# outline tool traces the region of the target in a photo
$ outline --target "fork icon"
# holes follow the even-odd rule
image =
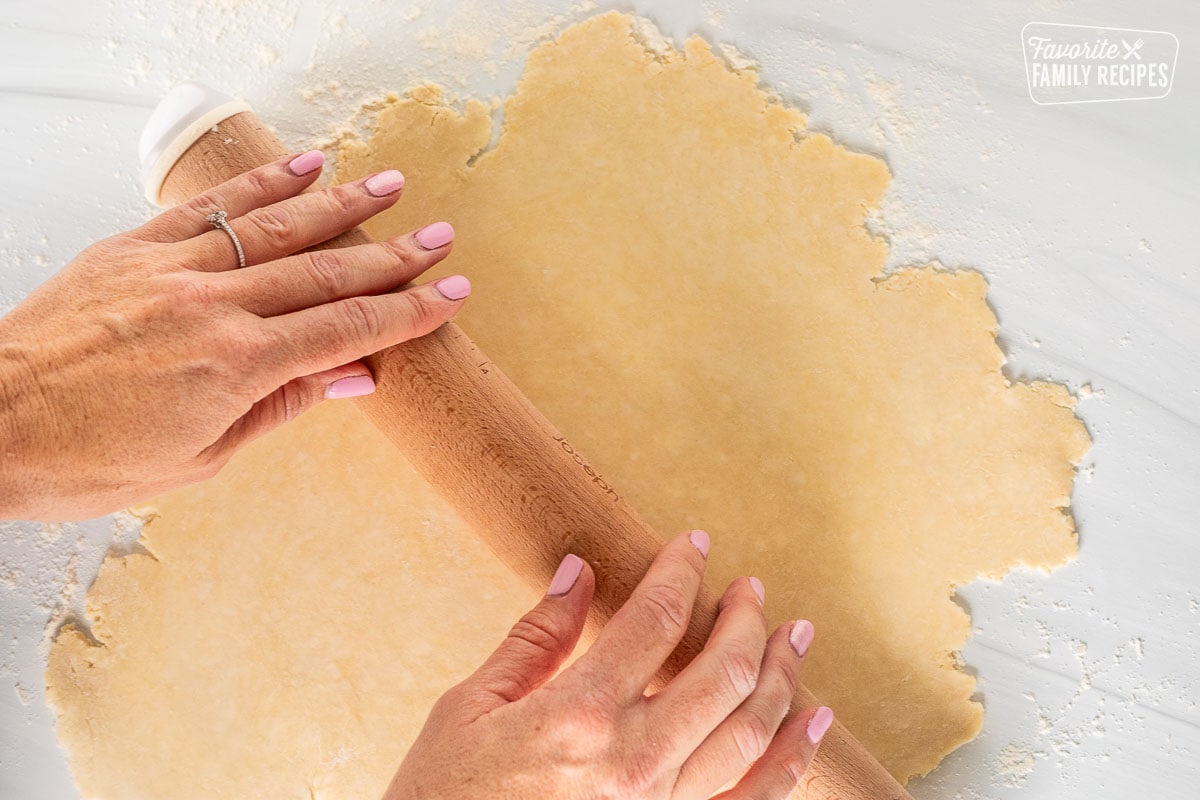
[[[1124,60],[1128,60],[1130,56],[1134,56],[1138,61],[1142,60],[1142,56],[1137,51],[1141,49],[1144,44],[1144,40],[1139,38],[1131,45],[1122,38],[1121,42],[1126,51],[1123,57]]]

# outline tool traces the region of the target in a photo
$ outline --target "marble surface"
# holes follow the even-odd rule
[[[1200,213],[1195,137],[1200,106],[1200,7],[1186,0],[1006,3],[926,0],[884,6],[838,2],[634,2],[612,6],[645,14],[678,40],[692,32],[729,44],[761,65],[764,81],[809,113],[812,127],[888,161],[896,181],[874,225],[892,239],[892,267],[929,261],[980,269],[987,277],[1012,380],[1045,376],[1084,393],[1079,410],[1096,441],[1079,474],[1073,501],[1083,541],[1079,560],[1051,576],[1019,571],[1004,581],[961,586],[959,597],[972,614],[975,633],[962,654],[988,710],[984,733],[910,788],[919,800],[1197,796],[1200,779],[1200,263],[1188,232]],[[462,94],[503,95],[512,87],[530,45],[593,9],[565,2],[352,2],[340,0],[84,1],[18,4],[5,0],[0,23],[0,307],[8,309],[91,241],[142,222],[150,213],[137,184],[136,141],[148,112],[172,82],[193,77],[242,95],[297,149],[326,139],[365,98],[431,78]],[[82,596],[106,551],[130,547],[137,528],[121,517],[73,525],[4,524],[0,531],[0,798],[77,798],[44,701],[42,677],[47,639],[61,620],[81,612]],[[1035,20],[1171,31],[1181,44],[1174,89],[1164,100],[1040,107],[1029,99],[1019,38],[1022,25]]]

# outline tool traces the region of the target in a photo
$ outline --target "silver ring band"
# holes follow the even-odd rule
[[[238,267],[243,269],[246,265],[246,261],[244,251],[241,243],[237,235],[227,220],[227,213],[221,209],[210,214],[206,217],[206,221],[212,225],[214,229],[222,230],[229,236],[235,246],[238,260]]]

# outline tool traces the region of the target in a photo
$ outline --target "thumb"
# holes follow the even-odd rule
[[[589,565],[576,555],[568,554],[559,565],[545,597],[515,624],[499,647],[475,673],[464,682],[464,688],[479,699],[483,707],[475,709],[485,714],[499,706],[519,700],[547,682],[572,652],[583,629],[594,588],[594,575]]]

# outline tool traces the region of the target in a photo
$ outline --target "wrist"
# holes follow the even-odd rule
[[[16,447],[16,425],[12,408],[7,398],[7,389],[2,386],[9,378],[0,369],[0,519],[7,520],[18,519],[22,517],[21,509],[25,506],[24,490],[20,480],[19,454]]]
[[[29,401],[39,393],[15,347],[11,346],[0,335],[0,519],[27,519],[33,511],[36,478],[32,471],[31,450],[38,427],[36,419],[30,419],[31,407],[38,405]]]

